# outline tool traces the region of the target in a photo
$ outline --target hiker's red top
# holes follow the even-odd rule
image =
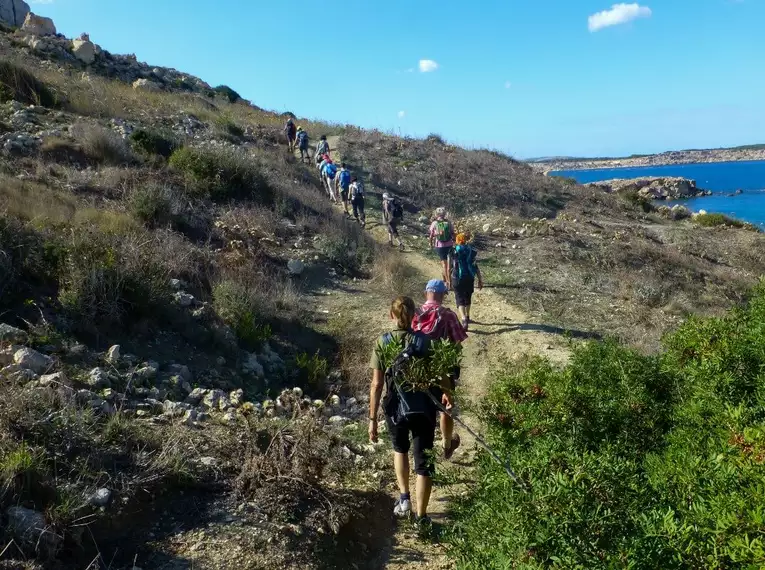
[[[449,340],[455,343],[460,343],[469,338],[460,323],[457,315],[449,309],[434,301],[429,301],[420,307],[412,322],[412,330],[416,332],[421,332],[433,339],[442,339]]]

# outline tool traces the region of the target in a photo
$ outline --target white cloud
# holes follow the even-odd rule
[[[438,63],[432,60],[428,59],[423,59],[419,61],[419,68],[420,72],[425,73],[432,72],[438,69],[439,67]]]
[[[607,27],[626,23],[639,18],[649,18],[652,14],[651,9],[645,6],[641,6],[637,3],[626,4],[627,3],[614,4],[610,10],[605,10],[588,17],[588,27],[591,32],[595,32]]]
[[[512,87],[512,83],[510,81],[506,81],[504,84],[505,89],[510,89]]]
[[[397,113],[399,119],[403,119],[406,115],[406,112],[402,110],[403,111],[399,111],[398,114]]]

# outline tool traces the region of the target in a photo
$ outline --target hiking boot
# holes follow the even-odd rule
[[[404,245],[405,244],[401,243],[399,245],[399,249],[402,253],[403,252],[405,248],[404,249]]]
[[[406,499],[403,500],[399,499],[396,503],[394,507],[394,516],[401,518],[407,517],[411,515],[411,501]]]
[[[444,457],[446,460],[450,460],[455,452],[459,447],[461,443],[461,439],[458,434],[454,434],[448,448],[444,447]]]
[[[461,323],[464,330],[467,331],[468,331],[469,327],[469,319],[465,318],[463,318]]]

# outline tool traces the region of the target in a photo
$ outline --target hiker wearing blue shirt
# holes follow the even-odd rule
[[[467,331],[469,327],[472,296],[476,287],[480,291],[483,287],[482,275],[476,261],[477,251],[468,244],[471,237],[470,232],[466,231],[457,235],[455,241],[456,245],[452,258],[452,271],[451,275],[456,304],[463,328]]]
[[[335,190],[335,182],[338,172],[337,166],[333,162],[331,159],[327,158],[322,169],[322,174],[331,202],[337,203],[337,198]]]
[[[349,194],[351,182],[351,173],[346,167],[345,163],[341,163],[341,168],[337,176],[336,183],[337,181],[337,188],[344,207],[346,216],[350,216],[349,211]]]
[[[305,159],[306,162],[310,161],[309,142],[309,137],[307,133],[300,125],[297,130],[297,145],[300,152],[300,158],[301,162]]]

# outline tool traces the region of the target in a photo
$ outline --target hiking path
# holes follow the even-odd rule
[[[478,433],[482,433],[480,422],[470,409],[487,394],[493,372],[504,363],[513,361],[528,355],[543,355],[555,362],[565,363],[568,358],[568,342],[560,336],[539,330],[523,311],[508,303],[497,289],[486,287],[474,293],[469,338],[464,345],[462,373],[458,390],[458,408],[465,408],[464,412],[458,412],[460,419]],[[453,561],[446,556],[445,548],[438,540],[426,541],[419,537],[410,525],[400,523],[394,541],[378,567],[393,570],[431,570],[454,568]],[[429,507],[429,513],[437,530],[448,523],[449,503],[466,490],[473,480],[472,468],[478,448],[472,436],[457,424],[454,431],[460,435],[462,443],[449,464],[440,459],[439,467],[457,475],[448,478],[459,482],[443,485],[435,484]],[[326,301],[331,311],[356,313],[349,316],[382,334],[391,328],[388,318],[390,294],[381,294],[372,280],[353,283],[357,291],[351,303],[345,295],[333,295]],[[423,250],[427,238],[422,235],[425,228],[406,220],[401,232],[407,246],[405,252],[400,253],[415,275],[413,280],[423,286],[429,279],[440,278],[441,270],[437,259]],[[381,212],[367,209],[367,231],[380,243],[387,244],[387,231],[380,221]],[[339,160],[342,141],[340,137],[328,137],[335,160]],[[452,296],[448,296],[446,306],[456,311]],[[366,179],[367,194],[378,191]],[[420,292],[414,301],[422,302],[424,293]],[[370,516],[388,516],[388,513],[370,513]],[[374,336],[367,341],[371,347]],[[387,469],[393,470],[392,461]],[[412,241],[420,243],[412,247]]]

